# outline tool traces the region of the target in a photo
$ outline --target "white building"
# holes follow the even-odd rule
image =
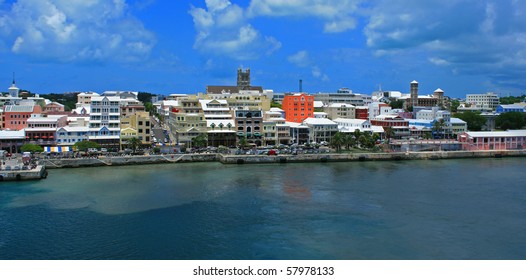
[[[309,143],[320,143],[325,142],[329,143],[334,135],[338,132],[338,127],[337,123],[333,121],[326,118],[307,118],[303,122],[309,129]]]
[[[333,120],[338,124],[338,130],[343,133],[351,133],[358,129],[361,132],[368,132],[382,134],[385,132],[382,126],[375,126],[371,124],[369,120],[359,119],[338,118]]]
[[[481,110],[488,111],[494,111],[499,104],[499,98],[497,94],[496,93],[488,92],[490,93],[480,94],[467,94],[466,97],[466,103],[471,105],[471,107],[474,107]]]
[[[76,107],[78,108],[88,106],[92,105],[91,104],[91,98],[95,96],[100,96],[98,93],[94,92],[82,92],[77,95],[77,100]]]
[[[120,141],[120,98],[115,96],[93,96],[91,99],[91,107],[89,129],[89,140],[97,142],[102,145],[117,147]]]

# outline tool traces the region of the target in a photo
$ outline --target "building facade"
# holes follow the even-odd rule
[[[282,105],[282,109],[284,110],[285,114],[286,121],[300,123],[304,121],[305,119],[314,117],[314,97],[303,93],[300,93],[292,95],[288,95],[284,97]]]

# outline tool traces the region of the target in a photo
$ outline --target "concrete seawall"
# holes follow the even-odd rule
[[[526,156],[526,150],[515,150],[513,151],[465,151],[431,152],[388,153],[361,153],[339,154],[313,154],[291,155],[264,156],[258,155],[218,155],[219,161],[225,164],[266,163],[282,163],[305,162],[333,162],[356,161],[381,161],[404,160],[426,160],[449,159],[474,158],[490,158],[513,157]]]
[[[161,155],[139,156],[106,157],[89,158],[57,159],[42,159],[41,163],[45,165],[47,169],[62,168],[89,167],[111,166],[130,165],[156,164],[167,163],[190,162],[207,162],[216,161],[216,154],[176,154],[172,155]]]
[[[312,154],[290,155],[277,155],[273,156],[259,155],[233,155],[211,154],[185,154],[163,155],[135,156],[111,157],[86,158],[64,159],[42,159],[41,162],[47,169],[62,168],[89,167],[133,165],[173,163],[196,162],[211,162],[218,161],[224,164],[253,164],[276,163],[313,162],[337,162],[360,161],[426,160],[476,158],[526,157],[526,150],[513,150],[511,151],[461,151],[427,152],[391,153],[360,153],[338,154]]]

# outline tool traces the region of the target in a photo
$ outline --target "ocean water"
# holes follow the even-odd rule
[[[1,182],[0,187],[0,259],[292,259],[526,259],[526,158],[507,158],[500,159],[370,162],[246,165],[222,165],[218,163],[199,163],[50,170],[47,180],[19,182]]]

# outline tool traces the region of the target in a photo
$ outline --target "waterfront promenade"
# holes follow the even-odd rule
[[[224,164],[251,164],[274,163],[317,162],[373,161],[423,160],[478,158],[526,157],[526,150],[502,150],[500,151],[445,151],[423,152],[404,152],[382,153],[348,153],[304,154],[293,155],[289,154],[279,155],[226,155],[217,153],[148,155],[136,156],[119,156],[107,157],[103,156],[86,158],[68,158],[40,159],[40,163],[46,166],[47,169],[62,168],[89,167],[131,165],[173,163],[198,162],[220,162]]]

